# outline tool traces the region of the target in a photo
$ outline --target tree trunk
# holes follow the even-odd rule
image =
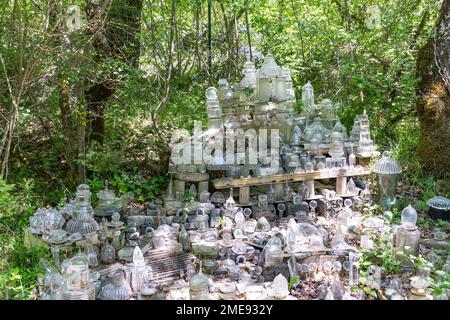
[[[91,0],[87,0],[86,12],[89,24],[89,30],[93,35],[93,43],[96,53],[96,58],[98,63],[106,62],[111,59],[118,59],[129,65],[136,67],[138,66],[140,53],[140,41],[139,37],[142,7],[143,0],[115,0],[95,2]],[[111,74],[98,78],[86,91],[86,98],[88,109],[87,119],[89,126],[89,138],[102,143],[105,135],[104,107],[107,100],[115,92],[117,85],[117,79]]]
[[[448,153],[450,149],[450,127],[449,123],[450,109],[450,14],[450,0],[444,0],[442,6],[438,20],[433,34],[425,46],[420,50],[417,61],[417,73],[420,80],[417,91],[417,109],[420,125],[420,135],[418,149],[418,154],[423,166],[425,172],[439,176],[445,176],[450,170],[450,162],[448,159]]]

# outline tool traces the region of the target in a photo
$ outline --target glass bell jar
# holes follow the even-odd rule
[[[126,300],[130,299],[133,293],[131,288],[125,277],[123,270],[118,270],[111,275],[109,277],[101,288],[98,295],[98,299],[103,300]]]
[[[273,299],[280,300],[285,300],[290,298],[294,298],[293,300],[297,300],[294,297],[289,297],[288,282],[287,280],[281,273],[274,278],[272,285],[272,292],[271,296]]]
[[[449,213],[450,209],[450,200],[445,197],[441,196],[436,196],[426,201],[426,205],[427,204],[429,208],[428,212],[432,219],[436,220],[439,219],[449,221],[450,219]]]
[[[400,165],[392,158],[390,152],[384,151],[381,158],[376,162],[374,166],[374,171],[377,175],[378,191],[381,204],[385,211],[389,211],[395,203],[395,193],[399,174],[402,172]]]
[[[193,276],[190,280],[189,286],[189,290],[190,300],[209,300],[209,278],[205,275],[203,274],[202,269],[202,263],[200,260],[200,268],[198,273]]]
[[[93,218],[94,210],[91,205],[91,193],[89,189],[89,186],[85,184],[81,184],[77,189],[76,196],[76,201],[71,220],[69,220],[66,226],[66,231],[72,234],[77,232],[83,235],[97,231],[99,227],[97,223]]]
[[[260,217],[258,220],[255,228],[255,232],[269,232],[271,229],[270,223],[268,221],[265,217]]]
[[[303,110],[306,114],[310,113],[314,108],[315,110],[314,95],[314,89],[309,80],[302,88],[302,100],[304,108]]]

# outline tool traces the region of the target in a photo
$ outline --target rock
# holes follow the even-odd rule
[[[450,240],[449,239],[445,240],[426,239],[421,239],[423,240],[420,240],[420,244],[421,244],[427,247],[439,249],[449,249]]]

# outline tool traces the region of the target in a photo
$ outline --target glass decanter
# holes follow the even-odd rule
[[[94,211],[91,205],[91,194],[89,190],[89,186],[85,184],[81,184],[77,189],[75,206],[72,215],[72,219],[68,221],[66,228],[67,232],[72,234],[77,232],[83,235],[94,232],[98,231],[98,226],[97,222],[93,218]]]

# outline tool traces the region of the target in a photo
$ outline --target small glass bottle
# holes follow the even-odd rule
[[[185,252],[190,252],[191,250],[191,245],[188,232],[186,230],[184,226],[185,225],[183,225],[179,234],[179,242],[181,243],[182,249]]]
[[[116,230],[114,231],[113,232],[113,240],[111,244],[114,248],[117,253],[120,250],[121,246],[120,235],[121,237],[121,232],[120,230]]]

